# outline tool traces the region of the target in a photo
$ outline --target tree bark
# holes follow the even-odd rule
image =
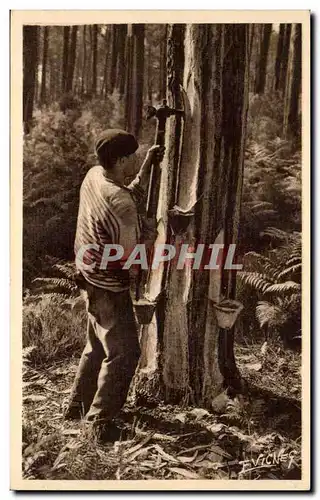
[[[138,24],[134,26],[133,34],[134,32],[134,56],[135,54],[134,63],[134,93],[136,97],[135,108],[134,120],[132,129],[135,136],[139,137],[140,130],[142,125],[143,99],[144,75],[144,50],[145,28],[143,24]]]
[[[40,102],[41,105],[44,105],[46,101],[46,92],[47,62],[48,56],[49,34],[49,30],[48,26],[44,26],[43,29],[43,43],[42,64],[41,81]]]
[[[106,26],[106,30],[104,36],[104,60],[103,79],[101,91],[101,96],[105,96],[106,97],[108,89],[108,83],[109,57],[110,35],[110,31],[108,26]]]
[[[95,24],[93,27],[92,34],[92,83],[91,90],[92,96],[95,96],[97,92],[97,71],[98,49],[98,25]]]
[[[127,41],[127,59],[126,96],[126,122],[127,130],[134,134],[138,138],[142,123],[143,98],[144,78],[144,48],[145,26],[142,24],[132,25],[132,35],[129,35]]]
[[[49,58],[49,78],[50,84],[49,82],[50,96],[50,101],[53,102],[57,100],[60,93],[60,74],[57,70],[56,60],[53,54],[52,53],[52,57]],[[60,67],[60,62],[59,65]]]
[[[110,66],[109,77],[108,91],[111,95],[112,94],[114,90],[116,85],[117,57],[117,48],[118,32],[117,25],[112,25],[111,38],[111,62]]]
[[[67,76],[66,87],[66,92],[71,92],[73,87],[73,81],[75,65],[76,57],[77,35],[78,30],[78,26],[72,26],[71,34],[71,38],[69,51],[68,62]]]
[[[125,86],[125,48],[127,29],[127,24],[121,24],[117,26],[118,35],[117,33],[117,58],[116,87],[119,91],[120,97],[124,96]]]
[[[174,246],[179,254],[182,244],[189,245],[189,251],[196,251],[198,244],[236,244],[238,227],[243,176],[244,152],[248,103],[251,26],[242,24],[222,25],[193,25],[168,25],[168,94],[170,106],[178,108],[185,104],[185,121],[175,115],[168,120],[166,136],[166,156],[162,165],[159,203],[157,212],[158,234],[156,244],[167,242]],[[147,285],[147,292],[151,300],[157,300],[157,322],[153,319],[143,337],[143,351],[144,369],[154,373],[160,370],[166,399],[173,402],[186,401],[210,407],[212,400],[227,386],[240,387],[240,376],[236,366],[233,349],[234,331],[219,328],[215,306],[224,298],[235,298],[235,271],[192,269],[191,264],[177,270],[177,260],[169,263],[165,263],[157,270],[151,271]],[[178,218],[179,231],[172,232],[172,219],[167,212],[176,205],[185,212],[193,209],[194,215],[187,226]],[[186,98],[182,100],[181,83],[186,93]],[[204,254],[205,263],[209,263],[208,255]]]
[[[93,32],[92,25],[88,25],[89,39],[89,49],[87,52],[87,58],[86,73],[85,77],[86,87],[86,98],[90,98],[92,95],[92,70],[93,48]]]
[[[265,89],[266,77],[266,72],[268,55],[270,40],[272,29],[272,24],[265,24],[263,27],[263,34],[260,47],[259,61],[259,65],[258,70],[256,77],[255,92],[257,94],[263,94]]]
[[[228,248],[229,244],[236,242],[238,225],[242,184],[244,145],[248,100],[250,26],[240,24],[209,27],[205,38],[200,45],[214,54],[214,64],[204,58],[203,65],[199,67],[199,85],[201,92],[199,149],[198,186],[196,200],[202,197],[195,210],[195,242],[224,244]],[[208,405],[224,386],[238,386],[240,377],[236,366],[233,351],[233,332],[219,328],[215,314],[214,304],[220,301],[222,297],[234,298],[231,271],[212,270],[207,272],[193,271],[193,287],[190,329],[190,360],[191,370],[190,383],[196,400]],[[203,300],[208,296],[209,300]]]
[[[301,89],[301,82],[302,60],[301,56],[302,52],[302,28],[301,24],[295,24],[293,31],[291,45],[291,51],[287,81],[284,114],[284,125],[283,134],[285,138],[298,138],[301,132],[301,125],[299,115],[299,105]]]
[[[86,42],[87,28],[85,24],[82,29],[82,61],[81,82],[81,88],[80,93],[82,97],[85,92],[86,88],[85,84],[86,76],[87,55],[87,44]]]
[[[153,77],[152,72],[153,74],[152,55],[151,47],[150,44],[147,48],[148,52],[147,59],[147,74],[146,95],[146,99],[150,104],[152,103],[153,95]]]
[[[281,67],[282,63],[283,49],[285,30],[285,24],[280,24],[279,32],[278,36],[277,49],[275,65],[275,90],[277,91],[279,90],[280,78]]]
[[[24,26],[23,29],[23,120],[26,133],[29,131],[32,119],[34,103],[38,58],[38,36],[39,28],[36,26]]]
[[[65,26],[63,30],[63,51],[62,70],[62,74],[61,89],[62,93],[66,93],[67,81],[68,74],[69,54],[69,38],[70,28],[69,26]]]
[[[165,99],[166,97],[166,79],[167,75],[166,75],[167,53],[167,25],[165,25],[164,30],[163,36],[160,43],[160,58],[159,81],[159,99]]]
[[[263,26],[262,24],[256,24],[255,26],[255,30],[253,44],[253,52],[254,52],[251,64],[251,69],[252,69],[250,77],[250,89],[254,94],[255,90],[257,76],[259,69],[259,61],[260,47],[262,38]]]
[[[281,65],[279,81],[279,90],[282,91],[283,95],[285,94],[287,78],[288,65],[291,39],[292,24],[286,24],[285,27],[284,38],[281,57]]]
[[[82,45],[83,57],[82,64],[81,83],[81,91],[80,89],[81,96],[83,96],[85,92],[86,88],[85,84],[86,76],[87,53],[86,46],[86,25],[83,26],[82,35]]]
[[[125,61],[126,59],[126,66],[125,89],[125,126],[127,130],[130,130],[131,125],[131,121],[132,111],[131,112],[132,104],[132,89],[133,67],[133,37],[132,24],[129,24],[127,29],[126,48]]]

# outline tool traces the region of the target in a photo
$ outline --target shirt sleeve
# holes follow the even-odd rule
[[[146,196],[146,191],[142,188],[141,183],[141,179],[139,175],[137,175],[134,179],[127,187],[130,191],[138,207],[142,207],[141,206],[145,200]]]

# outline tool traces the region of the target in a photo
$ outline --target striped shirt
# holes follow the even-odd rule
[[[140,185],[140,177],[136,177],[129,186],[125,187],[105,177],[105,172],[102,166],[95,166],[89,170],[81,186],[79,207],[75,243],[74,247],[77,267],[88,282],[98,287],[117,292],[128,289],[130,285],[128,270],[123,270],[122,265],[140,239],[141,235],[141,229],[137,206],[144,196],[144,192]],[[106,269],[100,269],[101,261],[105,246],[111,244],[121,245],[124,249],[124,254],[121,260],[107,263]]]

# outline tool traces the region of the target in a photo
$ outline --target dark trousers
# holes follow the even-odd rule
[[[88,317],[87,338],[87,343],[81,358],[75,379],[71,395],[71,402],[81,402],[83,410],[87,420],[99,419],[110,420],[117,414],[125,403],[129,387],[137,366],[140,355],[140,349],[132,302],[129,291],[113,292],[87,284],[86,289]]]

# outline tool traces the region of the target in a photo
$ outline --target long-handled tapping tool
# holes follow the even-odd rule
[[[168,106],[166,100],[164,99],[159,107],[148,106],[147,111],[147,120],[155,116],[157,120],[157,124],[155,138],[155,145],[164,146],[165,138],[166,123],[168,118],[173,115],[180,116],[184,116],[184,111],[180,109],[175,109]],[[159,161],[155,159],[151,167],[149,184],[148,189],[146,205],[146,215],[147,219],[156,219],[159,195],[161,172]],[[140,298],[140,291],[142,279],[142,269],[140,268],[137,278],[136,287],[135,307],[137,318],[140,324],[148,324],[151,320],[156,304],[156,302],[151,302],[146,298]]]

